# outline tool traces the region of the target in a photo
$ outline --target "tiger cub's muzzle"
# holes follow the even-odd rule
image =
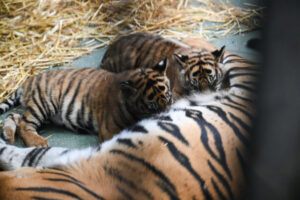
[[[158,101],[153,102],[148,105],[148,108],[150,112],[160,112],[165,110],[169,108],[170,105],[174,102],[172,93],[169,91],[163,96],[165,97],[160,97],[160,98],[156,100]]]
[[[190,88],[191,90],[204,91],[209,89],[211,90],[215,90],[215,87],[217,79],[216,75],[212,75],[211,73],[205,73],[198,77],[196,79],[196,77],[191,80],[190,84],[191,88]]]

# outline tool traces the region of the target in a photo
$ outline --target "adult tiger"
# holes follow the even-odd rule
[[[157,64],[151,67],[132,70],[117,74],[101,69],[90,68],[74,69],[63,69],[44,72],[25,81],[25,82],[10,99],[0,105],[0,114],[19,102],[23,104],[25,108],[24,113],[18,125],[18,132],[22,138],[26,146],[48,146],[47,141],[37,134],[37,130],[45,121],[49,120],[66,126],[74,131],[83,132],[89,132],[98,134],[100,141],[108,140],[115,134],[127,127],[132,125],[143,118],[148,117],[155,113],[165,110],[172,103],[172,95],[170,90],[169,81],[166,75],[166,60],[163,60]],[[16,130],[16,126],[5,126],[3,136],[9,143],[13,143]],[[8,119],[20,120],[15,116]]]
[[[109,46],[103,57],[100,67],[109,71],[116,72],[120,72],[131,69],[135,69],[144,66],[153,66],[163,59],[168,59],[167,75],[170,80],[171,88],[175,100],[194,91],[214,90],[219,89],[223,73],[220,68],[220,63],[223,58],[225,46],[218,50],[208,50],[204,48],[191,48],[190,46],[180,42],[162,37],[163,36],[145,32],[140,33],[136,33],[123,36],[120,37]]]
[[[228,90],[206,93],[197,93],[178,101],[172,105],[170,110],[149,119],[145,119],[95,148],[89,148],[78,150],[54,147],[42,148],[19,148],[1,143],[0,148],[0,165],[7,170],[16,170],[0,173],[0,199],[133,199],[240,199],[245,187],[245,167],[247,160],[246,151],[249,145],[249,132],[255,112],[255,106],[252,101],[255,96],[255,82],[259,69],[255,64],[236,55],[226,52],[223,63],[229,86]],[[201,46],[209,49],[216,49],[212,45],[200,41]]]

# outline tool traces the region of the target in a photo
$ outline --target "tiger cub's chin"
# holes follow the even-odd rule
[[[172,102],[172,95],[169,80],[166,75],[166,59],[151,67],[134,69],[119,73],[114,73],[104,70],[91,68],[55,70],[42,73],[27,80],[9,100],[0,105],[0,113],[6,111],[11,107],[21,102],[25,108],[23,115],[9,115],[5,121],[2,137],[9,143],[13,143],[16,130],[20,130],[18,131],[26,146],[48,146],[47,141],[37,134],[37,129],[45,122],[49,120],[56,121],[77,132],[89,132],[98,134],[101,141],[108,140],[123,129],[132,125],[143,118],[162,111],[166,110]]]

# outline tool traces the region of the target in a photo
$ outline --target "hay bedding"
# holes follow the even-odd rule
[[[26,79],[42,70],[69,63],[74,59],[90,52],[94,49],[106,45],[118,35],[132,32],[149,31],[171,37],[181,38],[190,36],[203,38],[207,40],[223,36],[230,32],[239,33],[260,27],[262,16],[262,8],[250,4],[247,9],[236,7],[228,2],[220,2],[200,0],[194,0],[190,2],[186,0],[73,0],[1,0],[0,5],[0,103],[8,98]],[[92,40],[84,42],[88,38]],[[96,43],[92,41],[100,41]]]

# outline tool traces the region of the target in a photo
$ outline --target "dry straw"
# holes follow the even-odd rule
[[[262,8],[249,4],[247,9],[236,7],[228,2],[220,2],[199,0],[190,2],[186,0],[0,0],[0,102],[8,98],[28,77],[48,68],[69,63],[74,59],[90,52],[94,49],[106,45],[117,36],[125,33],[146,31],[158,33],[166,36],[179,38],[191,36],[196,36],[208,40],[225,35],[229,32],[239,33],[260,27],[262,15]],[[95,41],[99,41],[102,43],[81,42],[90,37]]]

